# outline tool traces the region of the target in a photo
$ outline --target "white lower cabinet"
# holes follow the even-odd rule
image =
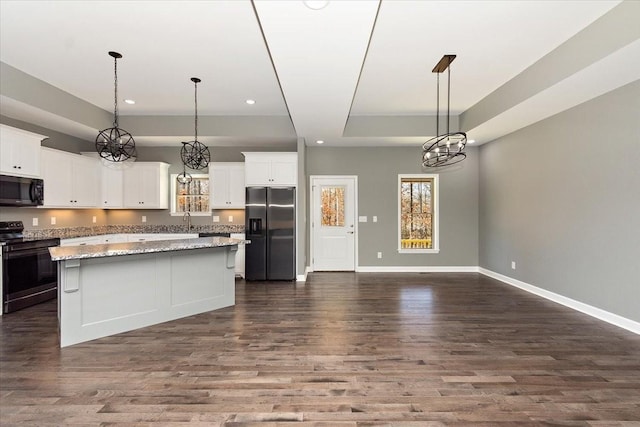
[[[85,208],[94,208],[98,206],[98,195],[100,191],[100,165],[97,159],[57,150],[42,147],[42,175],[44,182],[44,207]]]
[[[235,273],[245,279],[245,245],[238,245],[238,250],[235,257]],[[231,233],[230,238],[245,240],[245,233]]]
[[[99,244],[112,243],[141,242],[147,241],[170,240],[195,238],[199,237],[197,233],[146,233],[142,234],[110,234],[75,238],[61,239],[60,246],[79,246]]]
[[[61,239],[60,246],[80,246],[101,244],[104,243],[104,236],[100,235],[98,236],[93,236],[73,238]]]

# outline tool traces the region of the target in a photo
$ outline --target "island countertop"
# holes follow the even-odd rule
[[[221,237],[205,237],[201,238],[197,238],[170,240],[147,241],[141,242],[116,243],[76,246],[49,247],[52,261],[58,261],[118,256],[152,253],[178,251],[203,248],[223,247],[248,243],[246,240]]]

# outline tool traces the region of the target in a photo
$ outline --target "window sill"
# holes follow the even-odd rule
[[[398,249],[398,253],[403,254],[435,254],[439,253],[439,249],[435,248],[437,249]]]

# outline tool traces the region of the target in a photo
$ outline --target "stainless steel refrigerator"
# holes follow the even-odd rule
[[[295,261],[296,250],[295,227],[296,212],[295,205],[295,187],[247,187],[246,191],[245,230],[246,237],[251,243],[245,246],[245,280],[295,280],[296,276]]]

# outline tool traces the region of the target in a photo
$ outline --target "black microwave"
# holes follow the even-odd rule
[[[0,206],[36,206],[43,205],[44,193],[44,184],[42,179],[18,177],[4,175],[0,175]]]

